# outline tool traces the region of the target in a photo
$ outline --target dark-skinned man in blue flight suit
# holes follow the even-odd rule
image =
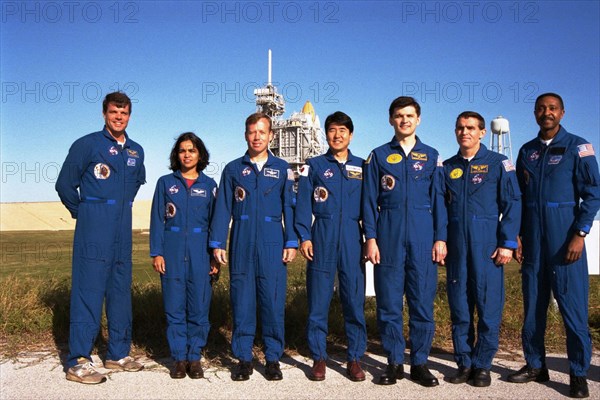
[[[100,327],[102,308],[105,298],[109,337],[105,368],[117,370],[138,371],[144,367],[130,356],[132,320],[131,297],[132,265],[132,203],[141,185],[145,183],[144,153],[142,147],[131,139],[125,132],[131,114],[131,100],[124,93],[116,92],[107,95],[103,102],[104,130],[84,136],[73,143],[62,167],[55,186],[62,202],[76,220],[72,265],[69,353],[66,363],[67,368],[66,379],[77,382],[91,384],[103,382],[106,378],[96,370],[90,354]]]
[[[455,128],[456,139],[459,145],[459,153],[444,162],[448,219],[448,253],[445,261],[447,272],[447,290],[452,322],[452,334],[454,349],[454,358],[458,366],[457,374],[449,378],[449,383],[464,383],[471,379],[475,387],[485,387],[491,384],[490,368],[499,346],[499,332],[504,302],[504,274],[503,265],[510,261],[516,248],[521,216],[520,192],[514,166],[506,156],[488,150],[481,142],[486,132],[484,118],[478,113],[466,110],[457,117]],[[474,313],[476,308],[478,320],[475,328]]]
[[[300,172],[298,188],[295,226],[301,241],[300,252],[307,260],[307,287],[309,314],[307,328],[308,343],[314,363],[309,376],[311,380],[320,381],[325,379],[327,355],[326,344],[329,308],[334,290],[335,277],[337,272],[348,343],[347,356],[347,374],[352,381],[365,381],[365,374],[359,362],[366,348],[366,326],[364,312],[365,278],[361,262],[362,234],[360,215],[363,159],[352,154],[348,147],[353,136],[354,127],[351,117],[339,111],[328,116],[324,124],[329,149],[326,154],[309,159]]]
[[[245,136],[248,148],[245,155],[227,164],[221,178],[212,221],[209,245],[213,250],[213,256],[218,263],[223,264],[227,262],[226,246],[230,220],[233,219],[229,243],[230,279],[231,300],[233,311],[232,351],[239,362],[232,374],[233,381],[248,380],[253,371],[252,350],[256,327],[256,313],[257,297],[260,312],[266,359],[265,377],[269,380],[281,380],[283,376],[279,364],[284,348],[284,317],[287,281],[286,264],[294,259],[298,246],[297,237],[294,230],[293,209],[296,195],[293,191],[294,175],[286,162],[269,152],[268,145],[273,136],[270,117],[262,113],[254,113],[247,118]]]
[[[403,334],[403,297],[405,293],[409,311],[411,379],[426,387],[437,386],[439,382],[426,365],[435,329],[433,314],[433,304],[437,287],[437,263],[442,263],[446,255],[446,232],[447,214],[444,202],[444,180],[442,164],[437,151],[421,142],[416,135],[416,129],[420,122],[420,105],[411,97],[399,97],[392,102],[389,108],[389,123],[394,129],[395,134],[391,141],[373,150],[364,164],[363,201],[363,223],[366,239],[364,258],[374,264],[374,279],[377,302],[377,314],[378,326],[388,361],[387,369],[378,379],[377,384],[390,385],[403,378],[403,365],[405,345]]]
[[[525,312],[522,339],[526,365],[508,377],[509,382],[522,383],[533,381],[544,382],[550,380],[545,361],[544,339],[550,293],[554,295],[564,322],[567,340],[567,352],[570,368],[570,396],[576,398],[589,397],[586,375],[590,367],[592,346],[588,322],[588,307],[589,279],[584,239],[591,229],[594,218],[600,207],[600,176],[593,146],[585,139],[568,132],[559,124],[565,113],[563,100],[557,93],[544,93],[536,99],[534,114],[540,129],[536,138],[521,147],[517,162],[517,174],[523,197],[523,212],[521,228],[521,246],[516,253],[516,260],[522,263],[522,281]]]

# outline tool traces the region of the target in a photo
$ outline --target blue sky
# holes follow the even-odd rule
[[[147,181],[137,198],[150,200],[157,179],[168,172],[168,154],[177,134],[192,130],[203,138],[211,154],[211,164],[206,172],[218,181],[223,165],[245,152],[243,133],[245,116],[255,111],[253,89],[267,82],[267,49],[273,50],[273,81],[286,98],[286,116],[301,109],[306,100],[310,100],[321,120],[338,109],[348,113],[354,120],[355,136],[350,149],[365,158],[370,150],[393,137],[386,113],[390,102],[399,95],[413,95],[422,105],[422,122],[416,132],[423,141],[437,148],[445,159],[457,152],[452,128],[457,114],[465,110],[480,111],[488,123],[499,114],[509,119],[514,158],[519,147],[538,132],[532,112],[535,96],[551,90],[564,96],[566,112],[563,125],[572,132],[589,139],[600,155],[600,2],[596,1],[262,1],[238,2],[208,1],[111,1],[5,1],[1,2],[1,129],[2,202],[57,201],[53,182],[72,142],[81,135],[102,129],[101,101],[107,93],[117,89],[125,90],[134,101],[128,134],[146,149]]]

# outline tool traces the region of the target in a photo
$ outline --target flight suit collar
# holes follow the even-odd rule
[[[489,151],[486,146],[482,143],[481,142],[480,147],[475,155],[471,160],[472,161],[479,160],[485,157]],[[457,155],[458,156],[460,160],[462,160],[466,161],[466,160],[462,155],[459,148]]]
[[[558,143],[559,144],[563,141],[564,141],[568,134],[568,132],[561,126],[563,125],[559,125],[560,129],[552,140],[550,144],[550,146],[552,146]],[[543,144],[541,134],[539,131],[537,136],[539,140],[540,145]]]
[[[266,161],[263,167],[272,165],[273,162],[275,157],[269,149],[267,152],[268,156]],[[242,159],[243,164],[252,165],[254,164],[250,159],[250,157],[248,151],[246,151]]]
[[[117,140],[110,134],[106,128],[106,125],[104,125],[102,132],[104,136],[113,142],[117,144],[118,144]],[[130,146],[130,140],[126,132],[124,134],[126,139],[123,148],[129,148]]]
[[[416,141],[414,146],[411,152],[414,151],[422,151],[423,149],[423,145],[418,136],[415,136]],[[393,148],[402,149],[402,148],[399,142],[395,136],[395,134],[389,144]]]
[[[339,161],[335,158],[330,149],[328,149],[326,153],[324,155],[327,160],[333,162],[339,163]],[[349,148],[348,150],[348,156],[346,161],[345,164],[347,164],[353,161],[354,157]]]
[[[173,175],[183,183],[185,183],[187,186],[187,178],[184,178],[180,170],[178,170],[174,172]],[[195,182],[203,182],[205,179],[205,175],[200,172],[199,171],[199,175]]]

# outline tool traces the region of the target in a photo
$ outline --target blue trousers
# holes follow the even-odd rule
[[[407,244],[397,246],[394,252],[393,260],[385,260],[382,253],[382,263],[374,266],[374,281],[377,300],[377,315],[378,327],[389,364],[402,364],[404,359],[404,352],[406,345],[403,333],[403,297],[405,293],[409,312],[409,338],[411,342],[410,360],[412,365],[422,365],[426,363],[430,351],[435,329],[433,313],[433,305],[437,287],[437,265],[431,261],[431,244],[405,242]],[[380,246],[380,250],[388,247]],[[378,241],[382,242],[381,236]]]
[[[167,337],[172,357],[177,361],[195,361],[200,360],[202,350],[206,345],[210,328],[209,313],[212,292],[208,272],[208,263],[194,263],[188,260],[177,263],[167,263],[167,273],[161,277],[161,283],[163,295],[163,300],[167,321]]]
[[[257,322],[257,302],[259,308],[265,351],[265,359],[270,362],[279,360],[283,354],[285,340],[284,333],[285,329],[284,322],[287,280],[287,267],[281,262],[282,250],[278,251],[266,247],[258,250],[253,258],[252,256],[247,260],[239,260],[234,263],[244,265],[232,265],[230,269],[230,293],[233,315],[232,350],[235,358],[241,361],[251,361],[253,357],[252,351]]]
[[[547,311],[552,291],[557,301],[564,323],[567,339],[567,352],[570,368],[570,373],[576,376],[586,376],[591,362],[591,338],[588,325],[588,305],[589,279],[586,261],[586,252],[584,251],[580,260],[572,264],[566,265],[551,265],[545,260],[543,255],[539,263],[524,263],[522,267],[522,279],[525,313],[522,334],[523,350],[527,364],[534,368],[540,368],[545,365],[545,349],[544,340],[547,318]]]
[[[313,360],[326,360],[328,356],[326,350],[326,340],[328,332],[328,318],[330,305],[333,293],[335,276],[337,270],[339,280],[341,300],[345,324],[345,330],[348,341],[347,357],[348,361],[360,360],[366,349],[366,324],[364,314],[365,288],[364,271],[361,267],[359,257],[352,263],[345,263],[340,260],[339,264],[335,263],[322,263],[318,268],[313,264],[309,263],[307,273],[307,289],[309,312],[307,328],[308,343]],[[356,248],[360,251],[360,245]],[[338,258],[336,254],[333,258]]]
[[[502,266],[495,265],[490,257],[495,247],[493,242],[490,246],[475,245],[466,250],[457,252],[456,256],[447,258],[447,290],[452,322],[452,334],[454,350],[454,358],[458,366],[489,369],[499,346],[499,332],[504,302],[504,271]],[[477,330],[477,344],[475,340],[474,313],[476,308],[478,317]]]
[[[75,230],[72,265],[72,286],[71,291],[69,353],[66,364],[69,368],[77,364],[77,359],[81,357],[89,358],[101,325],[102,309],[104,302],[108,325],[108,345],[106,358],[110,360],[118,360],[129,355],[131,342],[132,318],[131,286],[132,280],[132,270],[131,205],[125,205],[120,212],[113,203],[92,203],[82,202],[79,207],[78,218]]]

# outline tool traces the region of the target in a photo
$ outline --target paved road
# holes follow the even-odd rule
[[[455,366],[448,354],[435,354],[430,357],[430,369],[440,380],[440,386],[433,388],[424,388],[406,378],[391,386],[378,386],[373,383],[374,378],[385,368],[385,359],[381,356],[370,354],[365,357],[364,364],[367,370],[367,381],[354,383],[345,377],[345,366],[342,359],[331,359],[328,364],[327,379],[322,382],[312,382],[306,378],[312,362],[300,356],[282,359],[284,379],[278,382],[267,382],[264,377],[264,368],[259,366],[248,382],[232,382],[228,368],[208,367],[204,379],[194,380],[187,378],[179,380],[171,380],[163,360],[143,359],[147,369],[137,373],[111,372],[106,383],[98,385],[86,385],[66,381],[62,365],[55,353],[33,353],[14,360],[0,359],[0,398],[4,400],[15,399],[227,399],[401,399],[564,399],[568,393],[568,363],[564,355],[550,355],[548,359],[551,381],[547,383],[512,384],[505,381],[509,372],[522,366],[522,358],[512,361],[496,357],[492,370],[492,385],[487,388],[477,388],[466,384],[454,385],[443,381],[444,376],[453,374]],[[593,355],[591,371],[588,378],[591,398],[600,399],[600,352]]]

